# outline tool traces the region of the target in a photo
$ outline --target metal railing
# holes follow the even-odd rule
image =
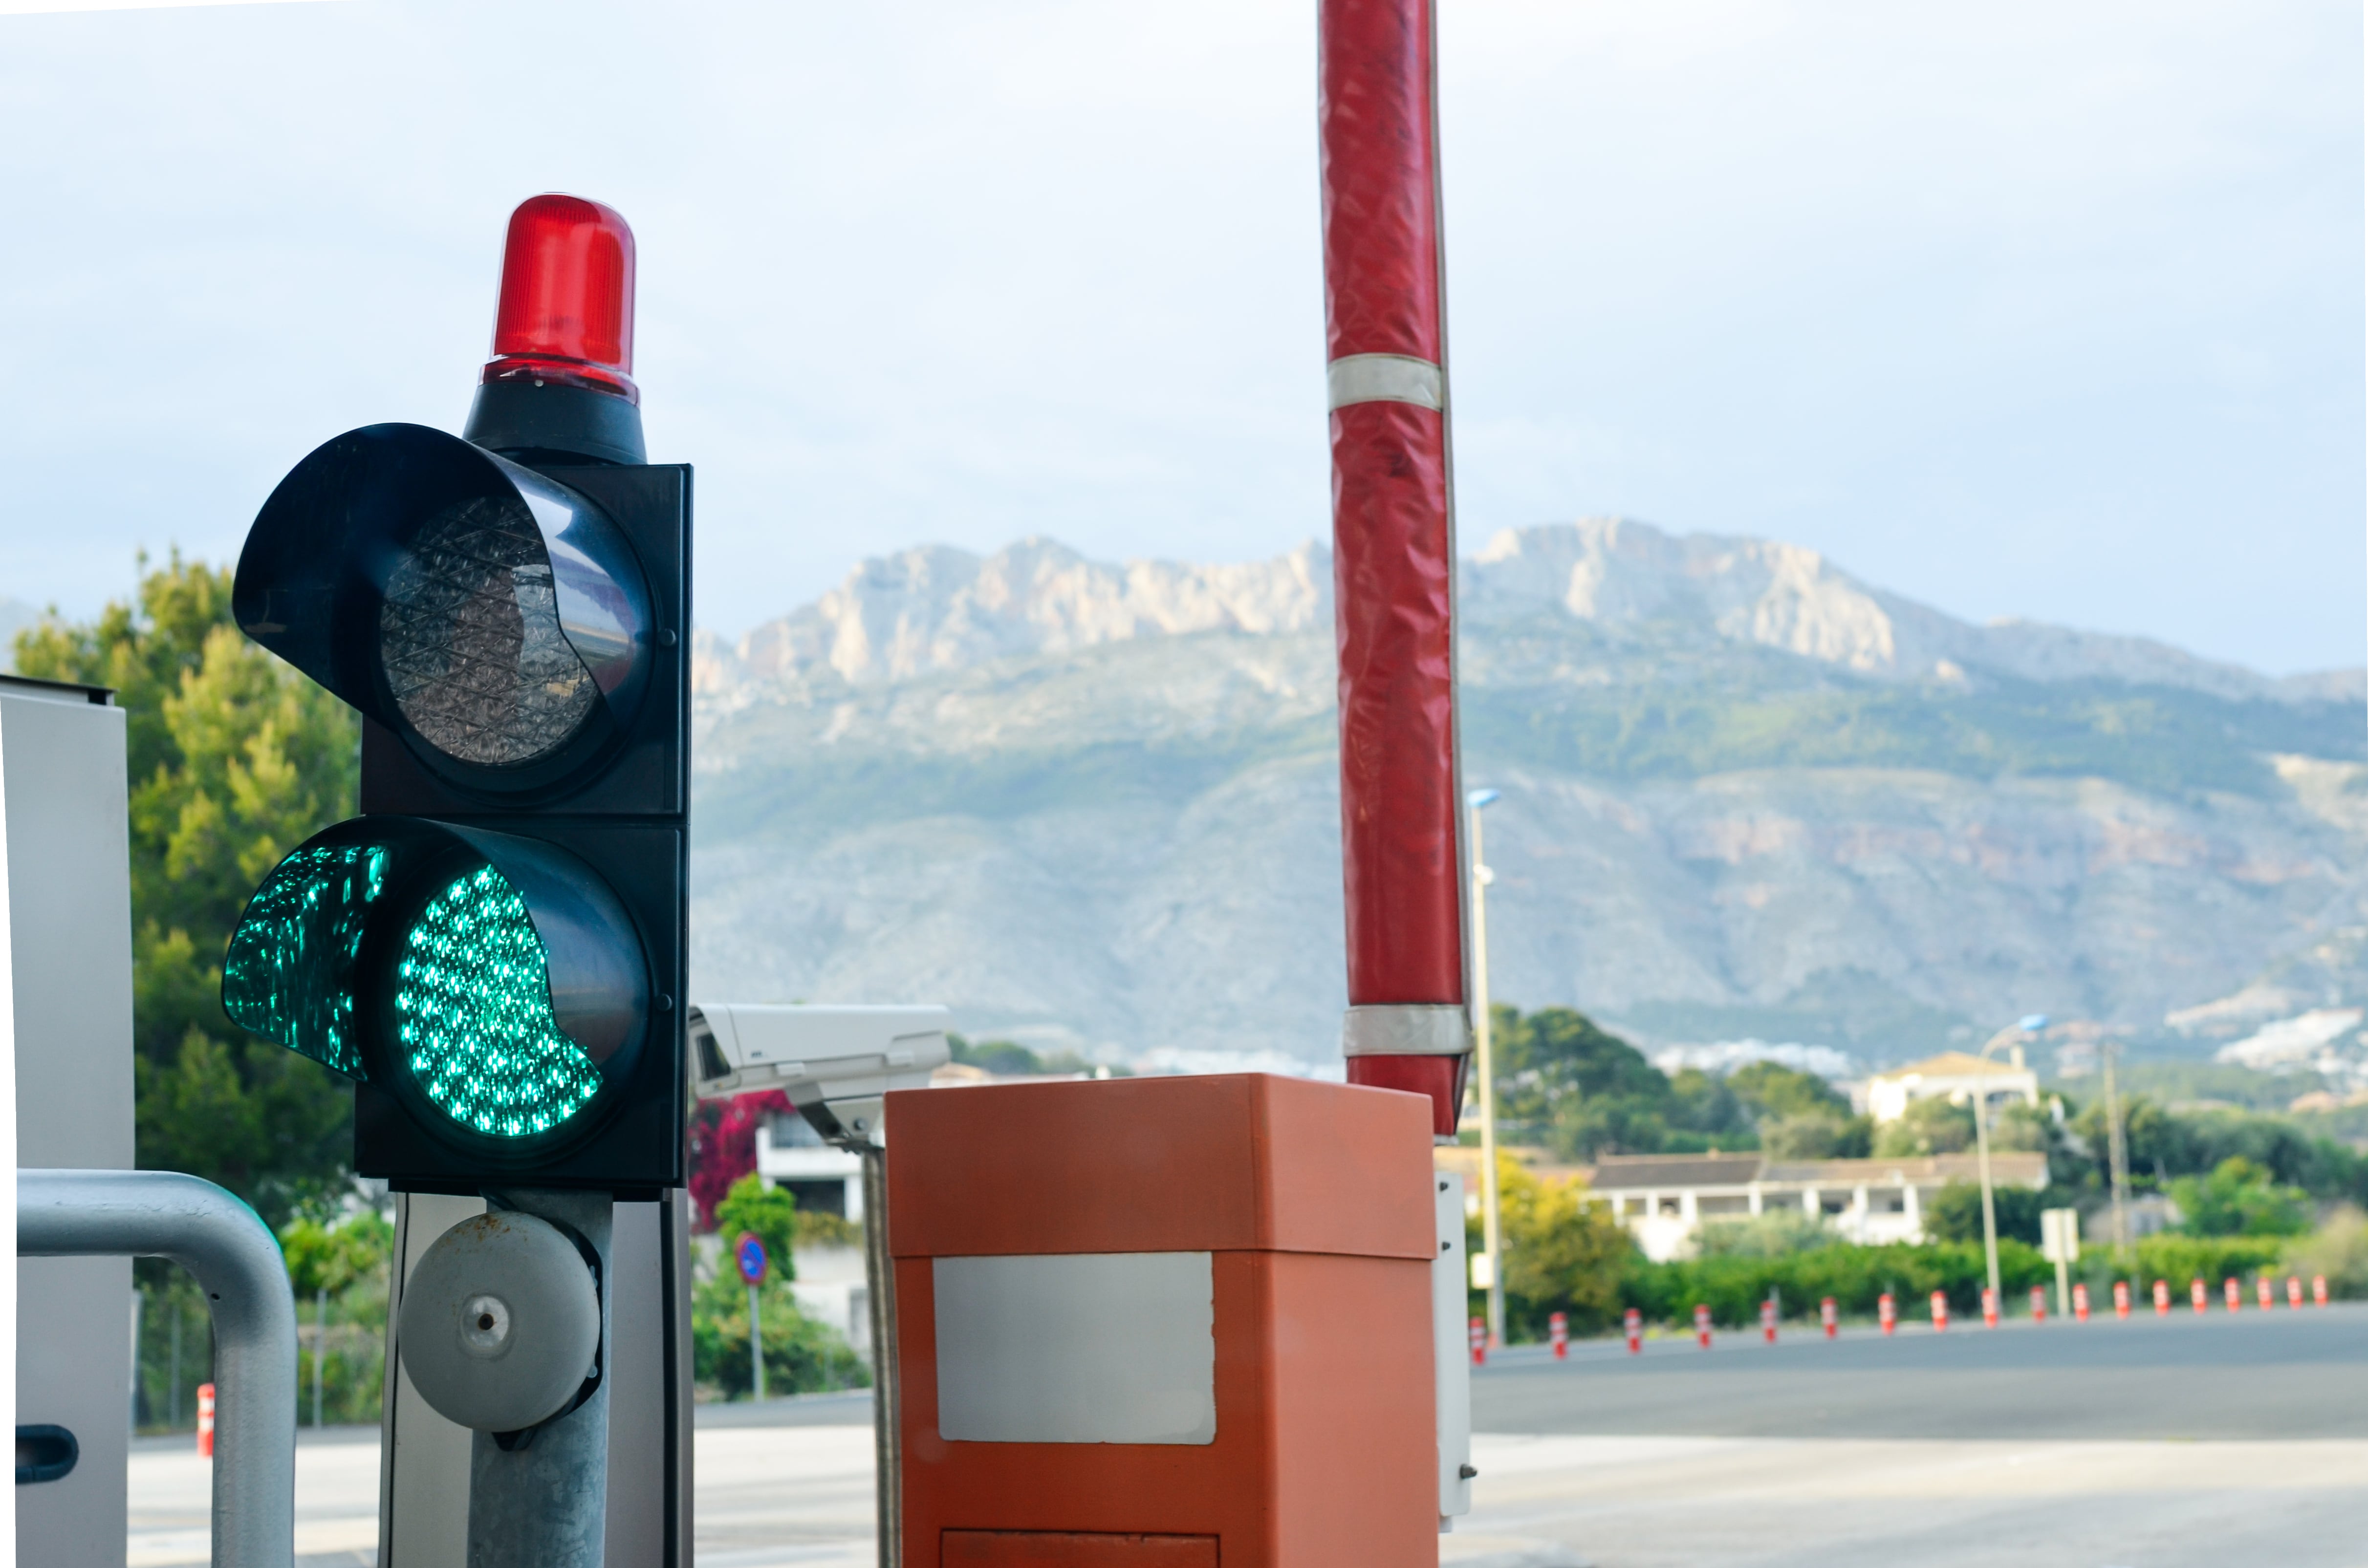
[[[17,1173],[17,1254],[29,1256],[162,1256],[186,1267],[204,1290],[214,1325],[217,1395],[211,1525],[213,1568],[292,1568],[297,1327],[291,1291],[279,1244],[253,1210],[225,1189],[190,1176],[163,1172],[21,1168]]]

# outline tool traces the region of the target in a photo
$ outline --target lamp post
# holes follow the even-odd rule
[[[1993,1035],[1983,1046],[1979,1054],[1981,1070],[1975,1094],[1975,1113],[1987,1283],[1993,1300],[2000,1300],[2000,1280],[1987,1119],[1989,1087],[1987,1076],[1992,1052],[2011,1040],[2046,1028],[2047,1021],[2045,1015],[2030,1015]]]
[[[1497,790],[1469,790],[1467,797],[1472,868],[1473,965],[1482,1169],[1484,1249],[1487,1261],[1487,1330],[1491,1347],[1501,1347],[1504,1342],[1504,1312],[1491,1020],[1487,972],[1485,892],[1494,876],[1483,861],[1481,812],[1500,797]]]

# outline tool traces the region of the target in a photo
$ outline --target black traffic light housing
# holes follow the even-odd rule
[[[685,1012],[691,474],[688,466],[616,461],[643,455],[630,364],[632,248],[621,218],[576,198],[538,197],[513,215],[495,349],[463,439],[418,426],[373,425],[334,438],[299,462],[262,507],[240,559],[233,612],[245,631],[353,706],[362,717],[360,815],[307,841],[257,890],[225,963],[224,1004],[239,1022],[356,1076],[356,1169],[403,1190],[476,1194],[491,1185],[593,1188],[640,1199],[685,1182]],[[548,260],[588,237],[596,263],[591,291],[621,286],[623,301],[544,301],[512,288],[515,278],[570,280]],[[540,244],[544,266],[520,267],[520,246]],[[471,983],[438,953],[465,952]]]

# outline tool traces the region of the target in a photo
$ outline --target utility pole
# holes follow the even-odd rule
[[[1479,790],[1467,796],[1473,867],[1473,963],[1480,1131],[1481,1134],[1484,1248],[1486,1260],[1487,1324],[1490,1347],[1501,1348],[1504,1343],[1504,1305],[1500,1199],[1497,1163],[1496,1104],[1488,978],[1485,891],[1494,878],[1483,858],[1481,812],[1499,797],[1496,790]]]
[[[2114,1256],[2117,1265],[2125,1260],[2132,1244],[2128,1214],[2128,1159],[2126,1135],[2117,1096],[2115,1065],[2119,1049],[2118,1042],[2107,1041],[2102,1048],[2103,1085],[2108,1125],[2110,1177],[2112,1210]]]
[[[1975,1113],[1987,1284],[1993,1300],[2002,1299],[1987,1128],[1987,1115],[1990,1088],[1987,1080],[1992,1053],[2002,1045],[2021,1035],[2035,1033],[2048,1026],[2045,1015],[2030,1015],[1993,1035],[1984,1045],[1979,1055],[1980,1070],[1975,1094]]]

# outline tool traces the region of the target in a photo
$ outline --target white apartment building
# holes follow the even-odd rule
[[[1992,1102],[2003,1096],[2020,1097],[2035,1108],[2041,1102],[2037,1074],[2026,1066],[2021,1046],[2013,1046],[2010,1061],[1986,1061],[1969,1052],[1952,1051],[1870,1077],[1866,1089],[1866,1109],[1877,1125],[1899,1119],[1915,1101],[1944,1097],[1953,1104],[1965,1105],[1986,1090]]]
[[[1704,1221],[1745,1218],[1791,1207],[1834,1228],[1845,1240],[1864,1244],[1922,1242],[1924,1212],[1949,1181],[1979,1179],[1975,1153],[1913,1158],[1773,1161],[1751,1152],[1695,1154],[1609,1155],[1600,1157],[1590,1179],[1594,1196],[1606,1201],[1648,1258],[1662,1261],[1691,1256]],[[1995,1186],[2044,1188],[2048,1181],[2044,1153],[1993,1151],[1990,1163]]]

